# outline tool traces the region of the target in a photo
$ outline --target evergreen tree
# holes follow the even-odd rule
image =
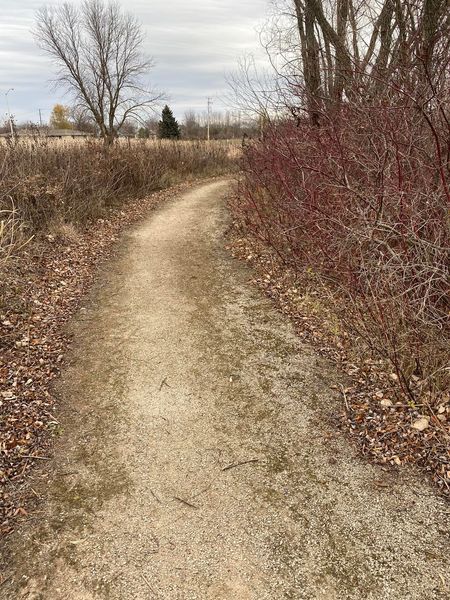
[[[180,129],[179,125],[177,121],[174,117],[172,112],[170,108],[166,105],[162,112],[162,119],[159,123],[159,137],[162,139],[180,139]]]

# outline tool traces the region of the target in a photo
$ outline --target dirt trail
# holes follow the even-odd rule
[[[276,600],[280,599],[369,600],[449,598],[450,553],[447,536],[446,506],[426,485],[411,477],[392,475],[359,460],[348,442],[329,425],[329,417],[339,408],[329,386],[336,377],[332,367],[296,338],[290,325],[249,282],[249,272],[223,250],[223,234],[227,221],[223,200],[227,182],[205,184],[164,206],[125,238],[117,257],[111,261],[73,326],[76,343],[60,389],[66,407],[62,434],[51,467],[37,475],[34,490],[45,498],[42,508],[12,540],[15,559],[10,579],[0,588],[0,598],[57,600],[130,599],[191,600]]]

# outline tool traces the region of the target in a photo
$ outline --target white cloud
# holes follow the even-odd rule
[[[216,108],[220,107],[225,86],[224,75],[235,68],[238,57],[246,53],[253,53],[262,56],[256,29],[266,16],[269,0],[192,0],[188,3],[184,0],[128,0],[122,3],[127,10],[138,17],[146,33],[145,51],[155,59],[156,65],[151,76],[152,84],[168,94],[171,104],[180,118],[187,108],[203,109],[208,95],[214,97]],[[0,26],[0,117],[6,113],[4,92],[12,86],[15,91],[10,94],[11,110],[19,120],[37,120],[39,108],[43,109],[45,119],[56,101],[67,101],[62,90],[53,89],[51,81],[55,71],[50,59],[41,53],[34,42],[31,32],[34,22],[35,11],[44,3],[39,0],[0,0],[1,19]],[[64,0],[55,0],[50,4],[56,4]]]

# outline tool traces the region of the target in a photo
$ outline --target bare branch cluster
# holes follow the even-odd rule
[[[291,115],[300,119],[306,114],[317,126],[324,111],[337,110],[344,104],[355,103],[364,104],[383,101],[391,102],[395,96],[403,103],[406,97],[417,105],[426,106],[436,98],[435,90],[448,83],[449,77],[445,59],[450,50],[450,15],[447,0],[337,0],[276,0],[274,12],[261,33],[261,39],[271,66],[269,72],[259,69],[251,57],[242,60],[229,82],[234,102],[241,108],[257,114],[267,113],[269,117]]]
[[[446,0],[384,0],[380,1],[360,0],[340,0],[333,2],[318,0],[294,0],[300,43],[300,59],[297,65],[302,75],[310,116],[316,123],[324,106],[339,105],[345,100],[364,103],[383,96],[392,98],[399,90],[403,93],[414,94],[425,102],[430,85],[437,86],[446,75],[442,68],[442,57],[448,53],[449,45],[450,19]]]
[[[277,83],[276,105],[278,117],[266,125],[264,135],[245,149],[244,180],[236,210],[244,227],[272,249],[300,277],[308,271],[327,293],[347,330],[356,339],[363,340],[373,353],[391,364],[403,393],[413,402],[425,391],[441,399],[449,385],[448,348],[450,339],[449,298],[450,231],[448,213],[450,202],[450,14],[446,0],[280,0],[279,11],[264,35]],[[242,87],[258,97],[258,89],[251,77],[241,78]]]

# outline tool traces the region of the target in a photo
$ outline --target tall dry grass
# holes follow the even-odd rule
[[[130,198],[143,197],[149,193],[190,179],[222,175],[236,169],[236,147],[233,143],[152,141],[124,140],[105,152],[102,144],[96,140],[78,141],[68,141],[37,139],[27,139],[12,143],[4,141],[0,144],[0,256],[5,259],[29,236],[46,229],[54,223],[81,226],[102,215],[110,208],[119,206]]]

